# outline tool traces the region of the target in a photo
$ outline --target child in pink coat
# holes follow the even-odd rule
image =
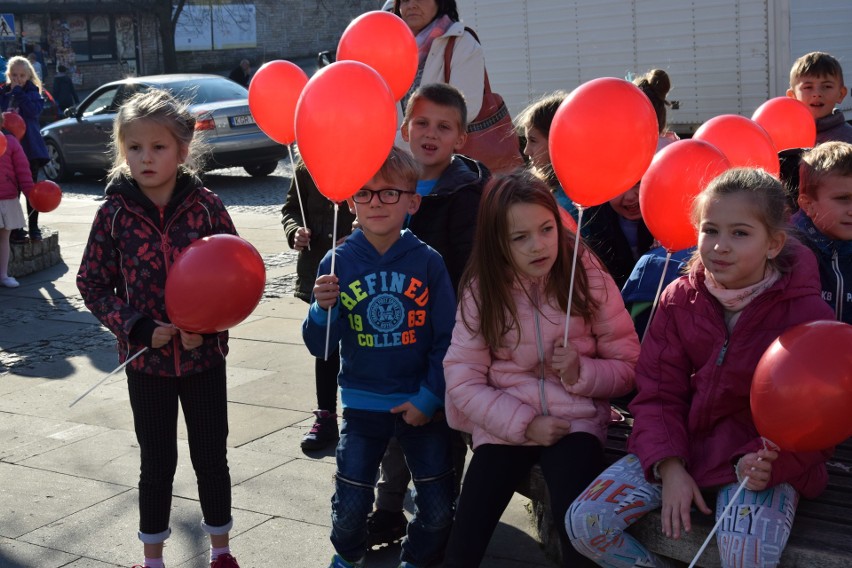
[[[24,227],[25,221],[19,199],[19,190],[24,192],[28,197],[33,184],[33,179],[31,175],[29,163],[22,147],[14,135],[1,133],[6,142],[5,152],[0,155],[0,285],[10,288],[19,287],[19,282],[8,274],[8,267],[11,253],[10,246],[10,235],[12,230]],[[3,125],[2,114],[0,114],[0,129]]]
[[[527,171],[497,178],[482,198],[473,253],[461,283],[461,299],[451,344],[444,361],[447,390],[445,404],[450,426],[472,434],[474,453],[465,477],[444,566],[469,568],[479,565],[494,529],[517,486],[536,462],[542,466],[555,518],[563,518],[571,502],[603,468],[603,444],[610,411],[608,399],[628,393],[633,388],[634,366],[639,354],[639,340],[613,279],[585,247],[581,247],[574,279],[568,345],[563,347],[575,235],[564,228],[556,201],[545,182]],[[573,550],[563,526],[559,533],[562,544],[564,566],[581,567],[585,559]]]

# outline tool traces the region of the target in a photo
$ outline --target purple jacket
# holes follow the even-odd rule
[[[156,321],[169,322],[165,307],[164,290],[169,269],[178,254],[195,241],[206,236],[223,233],[236,234],[231,218],[219,198],[201,185],[200,180],[189,176],[180,176],[170,202],[163,210],[153,204],[141,191],[133,180],[124,178],[108,186],[106,200],[97,212],[77,277],[77,284],[87,307],[117,338],[120,362],[147,346],[149,350],[130,363],[134,371],[156,376],[177,376],[193,374],[222,364],[228,351],[228,332],[204,335],[203,345],[189,352],[183,349],[179,336],[160,349],[149,348]]]
[[[5,153],[0,158],[0,200],[18,199],[18,189],[28,196],[33,185],[32,176],[27,158],[21,146],[16,137],[10,134],[0,134],[6,138],[7,145]]]
[[[634,425],[627,449],[639,457],[647,479],[654,481],[652,470],[655,463],[667,457],[680,457],[699,487],[706,488],[736,482],[734,465],[742,455],[762,448],[762,441],[753,423],[750,407],[750,388],[755,367],[768,346],[788,328],[805,322],[834,319],[832,311],[820,297],[820,283],[816,260],[812,252],[797,241],[791,241],[795,254],[794,269],[746,306],[729,336],[721,306],[704,286],[704,267],[697,263],[689,274],[671,283],[664,291],[650,328],[644,339],[636,371],[637,394],[629,407],[634,416]],[[825,461],[830,453],[782,451],[773,464],[770,487],[787,481],[805,497],[815,497],[825,488],[827,481]]]

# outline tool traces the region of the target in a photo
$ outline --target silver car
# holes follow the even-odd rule
[[[276,169],[278,161],[288,155],[287,147],[272,140],[263,133],[256,124],[249,109],[246,89],[224,77],[204,74],[176,74],[134,77],[105,84],[95,90],[78,105],[66,110],[66,118],[48,125],[40,131],[48,147],[49,161],[44,167],[46,178],[55,181],[66,180],[76,173],[101,174],[111,167],[112,159],[109,148],[114,118],[121,104],[134,94],[154,87],[164,89],[191,103],[190,110],[197,117],[196,134],[210,147],[203,166],[204,171],[227,167],[242,167],[252,176],[267,176]]]

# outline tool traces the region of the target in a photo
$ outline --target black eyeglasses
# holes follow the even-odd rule
[[[399,202],[402,194],[414,194],[414,191],[404,191],[399,189],[391,188],[376,190],[372,190],[363,188],[357,191],[352,197],[353,201],[360,204],[367,204],[371,202],[374,195],[378,196],[380,202],[384,204],[395,204]]]

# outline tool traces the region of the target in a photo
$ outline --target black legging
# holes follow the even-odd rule
[[[177,440],[178,401],[180,401],[186,423],[191,461],[197,477],[199,497],[205,523],[212,527],[222,527],[231,521],[231,487],[226,452],[228,430],[226,386],[226,369],[224,364],[206,372],[182,377],[158,377],[127,370],[129,394],[141,456],[141,469],[139,485],[140,532],[153,535],[167,531],[169,524],[173,481],[178,459]]]
[[[315,362],[315,382],[317,402],[317,409],[324,410],[336,415],[338,386],[337,381],[340,365],[339,349],[335,349],[329,355],[328,360],[318,357]]]
[[[443,568],[471,568],[479,566],[496,527],[516,488],[534,464],[539,463],[549,490],[551,509],[562,547],[562,566],[573,568],[596,565],[574,550],[568,539],[564,522],[566,511],[573,501],[603,469],[603,449],[599,440],[591,434],[580,432],[567,435],[551,447],[484,444],[476,448],[465,476],[452,530],[444,561]]]

